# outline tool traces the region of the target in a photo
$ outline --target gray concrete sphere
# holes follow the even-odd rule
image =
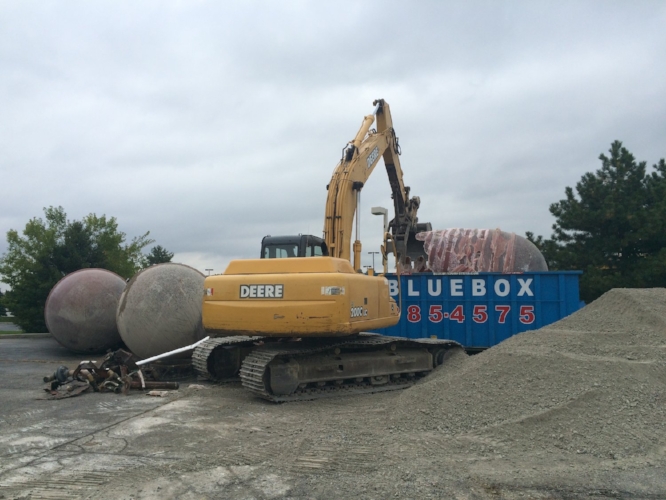
[[[49,331],[59,343],[68,349],[78,353],[101,353],[117,347],[122,343],[116,324],[116,312],[119,301],[126,284],[124,279],[111,271],[95,268],[88,268],[71,273],[62,278],[51,290],[45,305],[45,321]]]
[[[134,354],[144,359],[192,344],[206,336],[202,323],[202,305],[205,276],[195,269],[185,265],[173,263],[165,263],[152,266],[137,273],[129,282],[119,301],[116,318],[121,338]],[[191,352],[187,352],[174,357],[184,357],[191,356]]]

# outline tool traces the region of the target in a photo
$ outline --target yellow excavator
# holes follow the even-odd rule
[[[374,101],[375,112],[365,117],[357,135],[345,148],[329,185],[323,239],[309,235],[264,237],[259,259],[232,260],[223,274],[206,277],[202,311],[204,328],[211,338],[194,349],[193,365],[201,376],[218,382],[239,376],[243,385],[255,394],[271,401],[280,402],[400,389],[410,386],[445,360],[451,350],[463,348],[455,342],[435,339],[409,339],[365,333],[370,330],[393,326],[400,320],[400,307],[390,295],[386,277],[360,273],[361,244],[359,240],[357,211],[361,189],[379,161],[383,157],[391,186],[395,212],[382,248],[384,270],[386,274],[389,241],[398,263],[423,253],[423,247],[413,243],[416,231],[430,230],[430,224],[419,224],[416,216],[419,205],[418,197],[409,198],[409,188],[404,186],[398,155],[400,151],[388,104],[382,99]],[[351,262],[351,235],[355,214],[357,221],[356,240],[353,244],[354,266]],[[370,128],[376,119],[377,130]]]

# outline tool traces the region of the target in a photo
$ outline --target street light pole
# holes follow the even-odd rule
[[[375,255],[381,253],[377,251],[371,251],[367,253],[372,255],[372,265],[373,273],[375,270]]]
[[[383,215],[383,230],[385,234],[388,230],[388,209],[387,209],[383,207],[372,207],[370,212],[374,215]]]
[[[210,276],[211,271],[215,270],[213,269],[206,269],[204,270],[208,272],[208,276]]]
[[[386,245],[386,241],[385,236],[388,231],[388,209],[381,207],[372,207],[370,212],[374,215],[383,215],[383,232],[382,237],[383,241],[383,245]],[[382,264],[384,272],[386,272],[388,263],[386,257],[386,253],[384,253],[382,259]],[[373,256],[373,271],[374,269],[374,254]],[[388,249],[384,249],[384,252],[388,252]]]

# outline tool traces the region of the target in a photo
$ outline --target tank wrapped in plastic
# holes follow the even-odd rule
[[[536,271],[547,271],[548,267],[542,254],[533,243],[523,237],[496,229],[478,229],[450,228],[450,229],[427,231],[416,234],[416,239],[423,242],[425,256],[418,258],[413,264],[409,262],[402,272],[433,272],[448,273],[501,272],[506,273]]]
[[[128,284],[119,302],[116,317],[120,335],[127,346],[134,354],[144,359],[192,344],[203,338],[205,333],[202,323],[202,301],[205,277],[200,271],[185,265],[174,263],[165,263],[146,268],[135,275]],[[187,352],[175,357],[186,357],[192,354]]]
[[[116,348],[122,343],[116,324],[116,312],[119,300],[126,284],[123,278],[108,270],[96,268],[87,268],[69,274],[62,278],[51,290],[46,301],[44,314],[47,328],[57,341],[66,348],[78,353],[102,353],[109,349]]]

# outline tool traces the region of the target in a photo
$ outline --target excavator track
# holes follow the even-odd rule
[[[257,341],[260,341],[263,337],[231,336],[229,337],[210,338],[195,348],[192,357],[192,363],[198,375],[209,380],[220,382],[232,379],[237,378],[238,372],[242,358],[243,351],[251,349]]]
[[[444,361],[451,349],[462,349],[461,345],[453,341],[434,339],[409,339],[368,334],[362,334],[351,339],[309,339],[298,342],[271,342],[256,347],[243,359],[240,375],[243,386],[259,397],[275,402],[303,401],[338,396],[382,392],[410,387]]]

